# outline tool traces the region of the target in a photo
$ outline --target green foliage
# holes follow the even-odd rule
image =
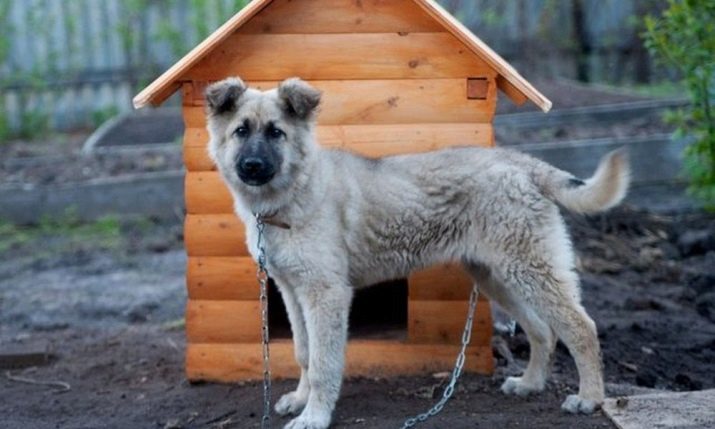
[[[21,123],[20,128],[17,133],[18,138],[30,140],[46,135],[49,131],[49,127],[50,123],[48,114],[39,110],[27,110],[21,114],[20,123]]]
[[[98,127],[110,119],[118,115],[120,110],[115,106],[109,106],[104,108],[96,110],[92,112],[92,124],[96,127]]]
[[[64,215],[57,218],[43,218],[38,225],[30,226],[22,226],[0,220],[0,254],[9,251],[18,251],[24,246],[29,245],[34,242],[45,242],[48,250],[61,251],[65,248],[75,248],[85,246],[89,246],[102,249],[113,249],[121,245],[121,225],[119,220],[115,217],[110,216],[104,217],[92,222],[81,222],[74,211],[68,210]]]
[[[691,101],[690,106],[670,114],[668,119],[679,126],[676,135],[682,137],[687,136],[693,139],[693,143],[687,148],[685,156],[685,167],[690,179],[690,192],[704,203],[709,209],[715,209],[715,115],[713,111],[715,99],[715,2],[711,0],[668,0],[668,7],[659,18],[648,16],[645,20],[646,30],[643,34],[646,46],[654,57],[662,64],[673,67],[680,72]]]

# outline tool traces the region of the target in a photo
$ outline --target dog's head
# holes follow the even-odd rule
[[[288,188],[294,181],[306,159],[315,148],[313,133],[316,111],[320,101],[320,92],[298,78],[285,80],[275,89],[264,91],[248,88],[240,78],[230,78],[208,86],[205,93],[210,137],[209,150],[211,156],[224,177],[234,189],[244,193],[257,194],[267,191],[278,191]]]

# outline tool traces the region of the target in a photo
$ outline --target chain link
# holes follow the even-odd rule
[[[269,339],[268,312],[268,274],[266,266],[266,258],[264,238],[265,223],[259,214],[255,214],[258,236],[257,240],[258,258],[258,266],[257,277],[260,287],[260,300],[262,323],[262,342],[263,364],[264,368],[263,375],[263,414],[261,422],[261,429],[270,429],[271,397],[271,381],[270,362]]]
[[[470,342],[474,316],[478,297],[478,289],[475,283],[470,295],[468,314],[461,340],[461,349],[457,357],[450,381],[444,391],[441,399],[430,409],[426,412],[406,420],[403,425],[402,429],[412,428],[434,416],[441,412],[453,394],[455,389],[456,384],[463,371],[466,358],[466,348]]]

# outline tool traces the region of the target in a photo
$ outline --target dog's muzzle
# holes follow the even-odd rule
[[[239,177],[245,184],[252,186],[260,186],[269,182],[275,175],[275,168],[272,163],[260,157],[243,157],[237,161],[236,170]]]

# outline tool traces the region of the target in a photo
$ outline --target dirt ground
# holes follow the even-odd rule
[[[180,225],[145,221],[123,221],[89,231],[73,226],[22,229],[23,239],[12,238],[21,233],[5,226],[0,235],[0,354],[34,351],[48,354],[48,362],[26,368],[4,368],[0,378],[0,428],[151,428],[258,427],[261,391],[258,384],[223,385],[187,383],[182,372],[184,341],[181,319],[185,300]],[[700,213],[655,215],[623,208],[603,217],[568,218],[580,258],[585,306],[598,323],[610,396],[628,393],[644,388],[694,390],[715,387],[715,304],[715,216]],[[499,368],[494,376],[465,375],[454,398],[439,417],[422,427],[483,428],[505,427],[554,428],[613,428],[601,413],[589,417],[564,415],[558,408],[565,395],[575,390],[575,369],[564,348],[558,347],[554,361],[554,376],[546,392],[528,399],[505,397],[497,390],[502,379],[525,365],[529,349],[522,332],[505,339],[516,361],[511,365],[497,353]],[[426,410],[440,393],[444,380],[428,376],[391,379],[354,379],[346,381],[335,415],[335,428],[399,428],[404,418]],[[293,388],[294,381],[276,382],[274,397]]]

